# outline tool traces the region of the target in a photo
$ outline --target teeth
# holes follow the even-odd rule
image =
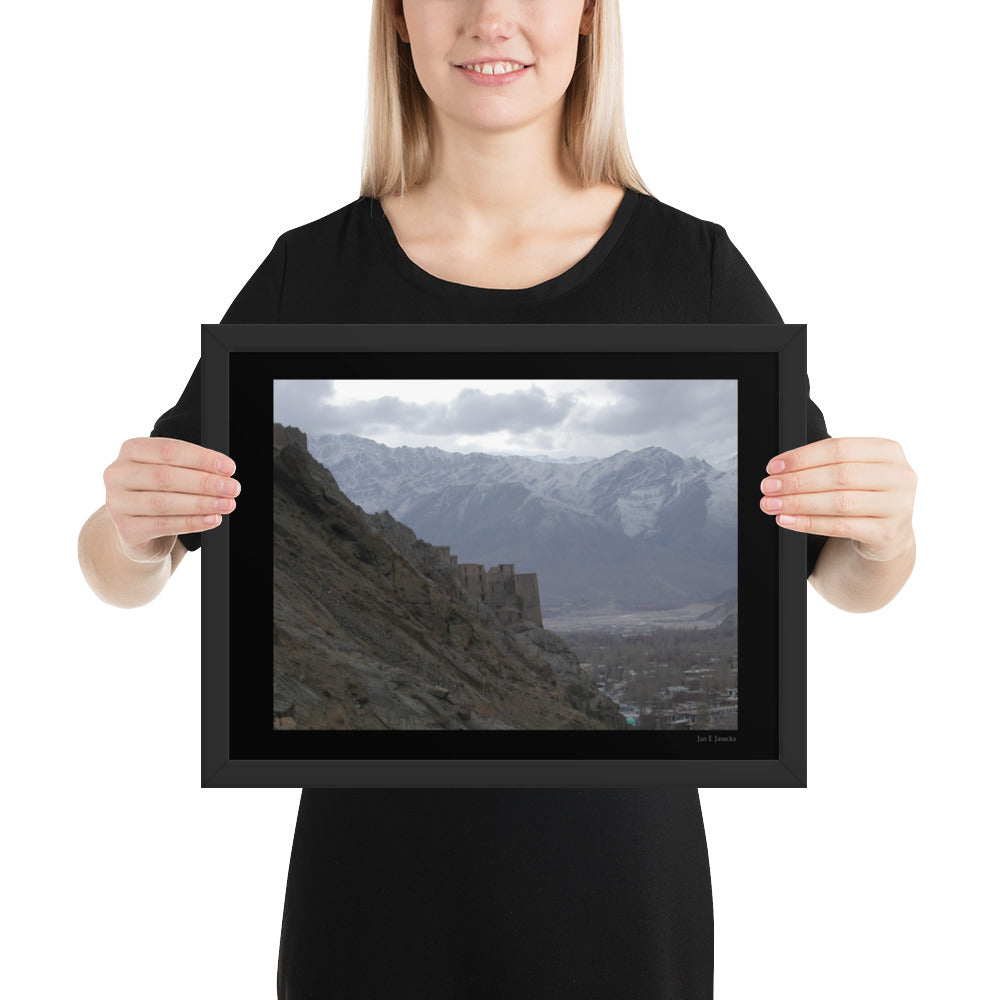
[[[522,64],[507,62],[502,63],[469,65],[462,67],[486,75],[501,75],[519,69],[524,68]]]

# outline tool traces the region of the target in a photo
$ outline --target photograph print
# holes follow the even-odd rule
[[[597,730],[730,731],[738,729],[737,558],[738,379],[411,379],[274,379],[273,610],[274,729],[306,730]]]

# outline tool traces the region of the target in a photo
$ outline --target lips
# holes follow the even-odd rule
[[[459,67],[472,66],[490,63],[515,63],[525,67],[531,65],[522,60],[504,56],[498,55],[492,56],[469,59],[460,64],[453,64]]]
[[[471,69],[466,69],[464,65],[455,66],[469,81],[485,86],[503,86],[514,82],[524,76],[528,71],[531,65],[525,65],[520,69],[494,75],[486,72],[481,72]]]

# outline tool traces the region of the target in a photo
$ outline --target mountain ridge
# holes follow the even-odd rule
[[[433,446],[395,448],[354,435],[325,435],[309,441],[309,452],[335,476],[356,503],[368,511],[387,510],[434,544],[449,544],[462,561],[490,563],[509,561],[538,574],[544,608],[602,606],[614,598],[631,605],[678,607],[736,586],[736,462],[721,471],[698,457],[683,458],[655,445],[634,452],[624,449],[604,458],[576,463],[546,462],[533,457],[448,452]]]

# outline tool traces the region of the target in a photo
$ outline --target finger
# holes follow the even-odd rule
[[[906,486],[909,482],[907,466],[888,465],[883,463],[841,463],[817,467],[766,478],[760,484],[761,491],[766,495],[780,495],[838,491],[887,491]]]
[[[156,465],[175,466],[228,476],[232,476],[236,468],[235,462],[227,455],[180,439],[147,437],[132,439],[124,443],[121,450],[121,456],[130,461]]]
[[[786,472],[796,472],[803,469],[842,463],[906,463],[900,443],[888,439],[864,437],[843,437],[824,439],[781,453],[770,460],[766,467],[768,473],[774,475]]]
[[[129,545],[143,545],[156,538],[174,535],[203,532],[218,526],[222,519],[222,514],[192,514],[187,516],[168,516],[153,518],[127,518],[120,526],[116,525],[123,541]]]
[[[812,515],[793,515],[779,514],[775,520],[780,526],[798,532],[835,537],[853,538],[863,543],[875,541],[881,533],[881,518],[847,518]]]
[[[229,477],[182,467],[132,462],[120,467],[111,467],[107,474],[110,481],[118,490],[125,491],[192,494],[211,497],[237,497],[242,487],[238,481]]]
[[[235,498],[222,496],[213,497],[193,494],[158,491],[129,491],[122,494],[115,506],[118,514],[135,517],[156,517],[184,515],[229,514],[236,508]]]
[[[886,517],[894,513],[898,505],[893,503],[889,494],[879,491],[836,491],[769,496],[762,497],[760,503],[761,510],[768,514],[817,515],[840,517],[854,516],[875,517]]]

